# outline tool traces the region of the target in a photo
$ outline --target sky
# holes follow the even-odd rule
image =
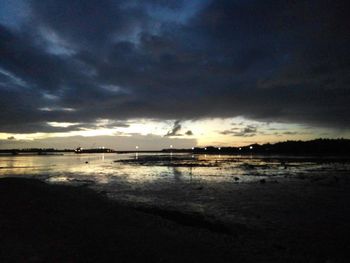
[[[187,148],[195,146],[233,146],[289,140],[307,140],[317,138],[350,138],[350,62],[349,1],[311,0],[300,1],[284,0],[167,0],[44,0],[0,0],[0,148],[53,147],[57,148],[106,147],[123,150],[132,150],[137,146],[146,150],[167,148],[171,145],[177,148]]]

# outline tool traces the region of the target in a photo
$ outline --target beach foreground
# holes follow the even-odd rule
[[[234,221],[229,224],[209,221],[200,216],[152,209],[131,208],[108,199],[104,196],[84,187],[47,184],[37,180],[18,178],[1,178],[0,183],[0,262],[193,262],[348,262],[350,253],[350,210],[349,205],[350,195],[347,187],[319,186],[315,188],[300,189],[292,195],[287,190],[293,190],[280,185],[270,185],[268,195],[261,184],[238,193],[231,198],[237,198],[237,206],[231,209],[243,210],[247,216],[247,223]],[[257,214],[261,221],[270,223],[250,224],[249,216],[257,218]]]

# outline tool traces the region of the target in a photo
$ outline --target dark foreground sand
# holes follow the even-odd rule
[[[346,187],[320,186],[313,188],[306,188],[293,195],[294,190],[281,185],[271,185],[268,192],[260,185],[236,193],[237,207],[232,208],[247,215],[247,224],[233,222],[228,225],[207,221],[202,217],[149,209],[147,210],[129,208],[118,204],[86,188],[57,185],[49,185],[36,180],[13,178],[0,179],[0,262],[328,262],[350,262],[350,197]],[[258,220],[262,224],[250,224],[250,217]]]

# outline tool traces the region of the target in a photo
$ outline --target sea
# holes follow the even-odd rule
[[[51,184],[63,184],[91,188],[121,203],[137,207],[145,207],[172,210],[187,213],[199,213],[223,219],[234,216],[233,205],[237,191],[244,194],[245,189],[253,187],[267,192],[271,189],[292,183],[300,182],[310,184],[317,182],[329,185],[350,176],[350,158],[306,156],[294,156],[228,155],[218,155],[167,153],[129,153],[123,154],[111,153],[85,154],[65,153],[63,154],[39,155],[0,155],[0,177],[12,177],[35,178]]]

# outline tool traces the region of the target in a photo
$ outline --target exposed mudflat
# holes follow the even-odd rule
[[[82,186],[52,185],[33,179],[3,178],[0,183],[0,262],[178,262],[348,262],[350,254],[350,194],[348,181],[319,183],[309,182],[280,184],[269,183],[243,184],[240,190],[232,192],[231,212],[238,217],[220,221],[217,217],[204,216],[200,213],[185,213],[152,207],[128,207],[125,202],[112,201],[104,196]]]

